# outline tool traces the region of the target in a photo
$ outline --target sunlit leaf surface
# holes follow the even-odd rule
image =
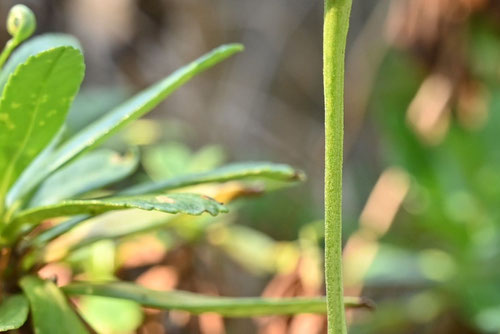
[[[29,57],[54,48],[64,46],[71,46],[77,49],[82,49],[77,39],[70,35],[59,33],[51,33],[49,34],[45,34],[34,37],[24,42],[14,51],[0,71],[0,90],[2,90],[6,83],[10,75],[18,66],[26,61]]]
[[[9,78],[0,101],[0,176],[0,198],[4,196],[8,189],[21,173],[48,144],[56,134],[63,124],[70,105],[78,90],[84,74],[84,68],[83,57],[80,51],[71,47],[59,47],[41,53],[31,57],[23,64],[19,66]]]

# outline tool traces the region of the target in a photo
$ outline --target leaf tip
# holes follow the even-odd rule
[[[294,170],[292,176],[291,175],[291,180],[294,181],[302,182],[308,179],[307,178],[306,173],[301,170]]]
[[[232,43],[228,44],[225,44],[220,47],[226,50],[226,51],[230,51],[232,53],[238,53],[244,51],[245,49],[244,45],[240,43]]]

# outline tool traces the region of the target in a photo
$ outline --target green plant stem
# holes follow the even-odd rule
[[[326,312],[325,299],[320,297],[302,298],[274,298],[242,297],[238,298],[209,296],[183,291],[159,291],[147,289],[131,283],[124,282],[90,283],[71,283],[62,288],[67,295],[86,295],[107,297],[131,300],[139,303],[144,306],[155,308],[187,311],[194,314],[199,314],[208,312],[215,313],[228,317],[247,317],[309,313],[322,314]],[[370,304],[360,298],[352,297],[346,297],[345,308],[371,308]]]
[[[342,201],[342,173],[343,151],[344,75],[345,61],[345,50],[352,0],[325,0],[324,27],[324,83],[325,105],[325,269],[327,300],[328,334],[343,334],[347,333],[345,318],[343,299],[342,266],[342,217],[341,213]]]
[[[12,52],[19,44],[19,43],[14,37],[7,42],[5,47],[1,54],[0,55],[0,69],[1,69]]]

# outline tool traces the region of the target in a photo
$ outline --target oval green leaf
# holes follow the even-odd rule
[[[58,47],[30,57],[26,62],[19,66],[9,78],[0,101],[0,176],[0,198],[3,206],[3,198],[9,188],[21,173],[50,142],[63,124],[70,105],[78,90],[84,74],[84,68],[83,57],[80,51],[71,47]]]
[[[25,296],[21,295],[14,295],[6,298],[1,302],[0,307],[0,331],[6,331],[13,330],[19,328],[26,322],[28,315],[29,307],[28,302]]]
[[[81,49],[81,45],[76,38],[70,35],[58,33],[51,33],[49,34],[45,34],[34,37],[26,41],[14,51],[0,72],[0,91],[3,89],[9,77],[16,69],[20,65],[26,62],[29,57],[54,48],[64,46],[70,46],[77,49]]]

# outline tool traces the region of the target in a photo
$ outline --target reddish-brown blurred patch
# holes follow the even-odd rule
[[[258,326],[258,334],[285,334],[290,333],[294,334],[305,333],[315,334],[326,333],[326,317],[321,315],[305,314],[294,316],[276,316],[259,318],[255,320]],[[274,277],[269,283],[262,294],[263,297],[273,297],[277,298],[284,297],[309,296],[317,296],[321,294],[321,281],[313,280],[304,277],[304,270],[301,269],[306,263],[305,259],[301,259],[298,264],[297,268],[291,273],[287,274],[280,274]]]
[[[38,272],[38,274],[41,278],[50,280],[55,281],[58,286],[63,286],[70,283],[72,279],[72,272],[71,268],[63,264],[59,263],[49,263],[41,268]]]
[[[427,77],[421,85],[408,109],[407,117],[411,126],[422,141],[427,144],[439,144],[446,134],[451,116],[451,110],[457,110],[456,118],[463,127],[470,130],[479,128],[484,124],[487,117],[488,94],[470,71],[467,56],[468,43],[466,31],[473,15],[480,16],[484,20],[488,18],[498,26],[500,14],[500,3],[495,0],[399,0],[391,2],[386,28],[386,35],[389,42],[398,48],[405,49],[412,53],[428,72]]]
[[[492,5],[496,0],[400,0],[392,2],[388,19],[387,32],[390,41],[399,46],[407,48],[411,48],[416,51],[426,54],[433,49],[439,48],[444,38],[449,38],[450,34],[458,33],[457,29],[466,22],[471,15]]]
[[[165,246],[155,237],[151,235],[147,235],[127,241],[120,245],[118,253],[118,260],[123,268],[130,268],[156,264],[162,260],[166,253]]]
[[[139,276],[136,281],[139,284],[151,289],[160,290],[172,290],[177,286],[178,282],[178,273],[176,269],[170,266],[159,265],[150,268]]]

